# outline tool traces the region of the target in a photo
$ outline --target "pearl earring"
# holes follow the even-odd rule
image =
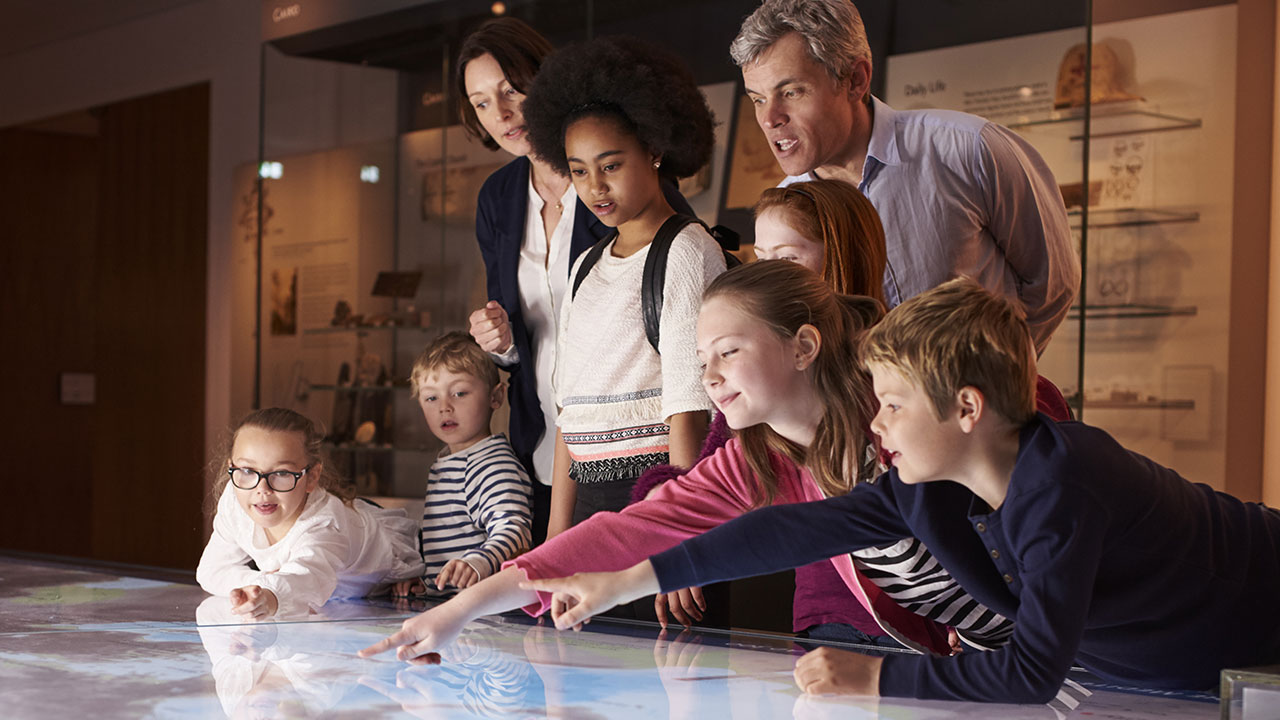
[[[654,169],[656,170],[660,168],[661,162],[660,160],[655,160],[653,164]]]

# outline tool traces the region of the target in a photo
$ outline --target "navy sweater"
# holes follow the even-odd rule
[[[1280,663],[1280,512],[1188,482],[1172,471],[1125,449],[1102,430],[1074,422],[1057,424],[1039,415],[1021,430],[1018,457],[1004,504],[994,512],[962,485],[945,481],[906,486],[893,470],[839,498],[760,509],[652,558],[663,591],[781,570],[853,550],[912,536],[921,539],[953,577],[978,601],[1016,621],[1015,633],[1007,647],[995,652],[966,652],[951,658],[895,655],[885,658],[880,679],[881,695],[1020,703],[1046,702],[1055,695],[1074,660],[1106,680],[1169,690],[1215,687],[1221,668]]]

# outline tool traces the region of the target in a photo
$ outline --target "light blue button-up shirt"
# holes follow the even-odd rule
[[[884,281],[885,297],[891,307],[960,274],[970,276],[990,290],[1016,299],[1023,306],[1038,353],[1042,352],[1071,305],[1080,283],[1080,265],[1071,237],[1065,207],[1054,176],[1037,151],[1016,133],[973,115],[947,110],[896,111],[873,97],[873,124],[860,188],[880,214],[886,235],[888,261]],[[814,178],[807,174],[785,178],[781,186]]]

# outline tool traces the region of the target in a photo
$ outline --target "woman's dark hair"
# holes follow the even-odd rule
[[[584,117],[602,117],[620,122],[623,128],[635,134],[643,147],[661,157],[661,174],[674,179],[694,175],[709,161],[714,143],[714,117],[691,73],[678,59],[664,51],[629,37],[602,38],[569,46],[547,58],[528,93],[522,109],[534,153],[562,175],[569,174],[564,143],[565,132],[573,122]]]
[[[458,110],[463,127],[471,135],[479,139],[489,150],[499,150],[499,145],[482,127],[471,103],[465,83],[465,71],[469,62],[486,54],[491,55],[498,63],[510,85],[518,92],[527,94],[543,62],[553,51],[551,44],[527,23],[513,17],[503,17],[487,21],[464,40],[457,59],[455,84],[459,98]]]

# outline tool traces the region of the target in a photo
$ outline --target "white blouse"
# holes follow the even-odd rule
[[[552,477],[557,409],[554,379],[560,309],[568,284],[571,238],[577,203],[576,193],[571,182],[560,200],[564,209],[549,241],[540,216],[545,203],[534,187],[530,175],[525,233],[517,269],[521,309],[534,357],[538,399],[543,412],[546,428],[533,453],[534,464],[540,483],[550,486]]]

